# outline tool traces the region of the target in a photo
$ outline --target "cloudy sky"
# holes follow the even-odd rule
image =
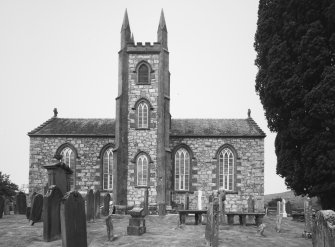
[[[120,48],[120,30],[125,10],[127,7],[131,29],[137,42],[155,42],[161,9],[163,8],[168,30],[169,40],[171,83],[171,113],[173,118],[247,118],[247,108],[251,108],[251,116],[267,134],[265,141],[265,194],[285,191],[286,187],[282,179],[276,175],[276,157],[274,151],[274,142],[275,134],[268,130],[262,106],[254,88],[257,68],[254,64],[256,55],[253,46],[256,29],[258,4],[258,0],[171,0],[167,1],[149,0],[117,1],[57,0],[0,0],[0,154],[1,158],[0,171],[10,175],[11,180],[19,185],[28,184],[29,166],[29,138],[26,134],[53,116],[53,108],[58,107],[59,117],[78,118],[115,118],[115,99],[117,95],[118,65],[118,52]]]

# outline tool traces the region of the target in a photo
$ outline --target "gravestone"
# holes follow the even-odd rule
[[[6,198],[4,204],[4,215],[10,215],[10,200]]]
[[[113,241],[114,237],[113,226],[112,220],[112,216],[110,215],[106,218],[105,222],[106,222],[107,233],[108,239],[109,241]]]
[[[29,219],[32,221],[31,225],[34,225],[34,223],[41,221],[42,212],[43,208],[43,196],[41,194],[37,194],[33,199],[31,208],[30,217]]]
[[[335,212],[332,210],[321,210],[316,213],[315,219],[312,236],[313,247],[335,247]]]
[[[59,163],[51,165],[47,165],[43,166],[47,170],[48,176],[48,186],[55,185],[61,190],[61,192],[64,194],[70,190],[70,185],[69,181],[71,176],[73,172],[65,163],[61,162],[59,162]]]
[[[207,212],[207,221],[205,231],[205,237],[206,241],[209,246],[217,247],[218,246],[219,232],[219,204],[217,200],[216,199],[212,201],[214,202],[209,203],[209,206]]]
[[[264,209],[264,197],[262,196],[255,196],[254,201],[254,212],[262,212],[266,211]]]
[[[86,196],[86,219],[88,222],[94,220],[94,197],[93,190],[91,189],[89,190],[88,191],[88,192]]]
[[[103,202],[104,200],[103,205],[103,215],[105,216],[109,215],[109,213],[110,201],[111,197],[109,193],[107,193],[104,197]]]
[[[304,212],[305,224],[304,231],[302,235],[306,238],[311,238],[312,228],[313,223],[312,214],[312,208],[310,200],[310,198],[306,198],[304,201]]]
[[[79,192],[75,191],[70,191],[65,194],[61,201],[60,213],[61,225],[62,247],[87,247],[87,236],[85,214],[85,202]]]
[[[100,191],[98,190],[94,192],[94,216],[96,219],[100,219]]]
[[[282,211],[283,211],[282,215],[285,219],[287,217],[286,208],[286,203],[285,199],[282,199]]]
[[[130,235],[134,235],[139,236],[146,232],[145,220],[144,217],[145,217],[145,213],[143,208],[133,208],[133,209],[128,211],[131,216],[131,217],[129,220],[129,225],[127,228],[127,234]]]
[[[222,189],[219,193],[219,224],[224,224],[225,222],[225,205],[224,203],[226,199],[226,192],[223,190]]]
[[[27,206],[26,197],[25,193],[21,192],[19,192],[16,197],[16,212],[19,214],[26,214],[26,210]]]
[[[43,234],[44,241],[49,242],[60,238],[61,236],[60,212],[60,203],[63,196],[63,195],[61,191],[57,186],[53,185],[51,186],[50,186],[44,198],[43,199]]]
[[[277,201],[277,210],[276,215],[282,215],[282,213],[281,202],[279,201]]]
[[[0,196],[0,218],[4,217],[3,216],[5,204],[5,200],[3,196]]]
[[[248,212],[255,212],[255,202],[251,195],[250,195],[247,202],[248,204]]]
[[[30,206],[31,208],[32,202],[34,198],[37,194],[35,191],[30,195],[29,200],[30,198]]]

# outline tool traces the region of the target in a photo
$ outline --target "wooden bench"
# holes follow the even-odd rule
[[[239,217],[239,221],[240,225],[246,226],[246,216],[254,216],[255,218],[255,223],[258,227],[261,223],[262,224],[265,213],[247,212],[226,212],[225,214],[227,215],[228,225],[233,225],[234,223],[234,217],[238,215]]]
[[[189,214],[194,214],[195,216],[195,225],[199,225],[197,224],[201,223],[201,215],[207,213],[207,210],[178,210],[179,216],[180,224],[185,224],[186,220],[186,216]]]

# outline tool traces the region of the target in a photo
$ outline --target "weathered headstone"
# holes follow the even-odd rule
[[[277,201],[277,211],[276,215],[282,215],[282,211],[281,202],[279,201]]]
[[[106,222],[107,233],[108,239],[109,241],[113,241],[114,237],[113,226],[112,220],[112,216],[110,215],[106,218],[105,222]]]
[[[94,190],[90,189],[87,194],[86,197],[86,219],[87,221],[91,221],[94,220],[94,196],[93,191]]]
[[[32,221],[31,225],[34,225],[34,223],[41,221],[42,212],[43,208],[43,196],[41,194],[37,194],[33,199],[31,208],[30,217],[29,219]]]
[[[306,238],[311,238],[312,228],[313,223],[312,220],[312,207],[310,202],[310,198],[308,198],[304,200],[304,210],[305,226],[304,231],[302,235]]]
[[[262,196],[255,196],[254,201],[254,212],[263,212],[265,211],[264,206],[264,197]]]
[[[4,217],[3,216],[5,204],[5,200],[3,196],[0,196],[0,218]]]
[[[313,247],[335,247],[335,212],[331,210],[321,210],[316,213],[315,219],[312,236]]]
[[[144,220],[145,215],[144,210],[143,208],[133,208],[133,209],[128,211],[128,212],[131,216],[131,218],[129,220],[129,225],[127,228],[127,234],[130,235],[134,235],[138,236],[141,235],[146,232],[145,219]]]
[[[4,215],[9,215],[10,213],[10,200],[6,198],[4,204]]]
[[[285,199],[282,199],[282,211],[283,211],[282,215],[285,219],[287,217],[286,208],[286,203]]]
[[[94,216],[96,219],[100,219],[100,191],[98,190],[94,192]]]
[[[26,196],[23,192],[19,192],[16,197],[16,210],[18,214],[26,214],[27,203],[26,200]]]
[[[50,186],[44,198],[43,199],[43,210],[44,214],[43,221],[43,235],[44,241],[49,242],[60,238],[61,236],[60,212],[60,205],[63,195],[61,191],[57,186],[53,185],[51,186]]]
[[[55,185],[61,190],[61,192],[64,194],[70,190],[69,181],[71,177],[73,172],[65,163],[61,162],[58,162],[60,163],[49,165],[42,166],[46,169],[47,169],[48,177],[48,186]]]
[[[207,213],[207,222],[205,230],[205,237],[206,241],[209,245],[210,246],[216,247],[218,246],[219,232],[219,204],[217,200],[213,200],[213,202],[209,203],[209,205]]]
[[[108,193],[104,196],[103,209],[103,215],[105,216],[109,215],[110,199],[111,197],[109,193]]]
[[[61,221],[61,225],[62,247],[87,247],[87,236],[85,214],[85,202],[79,192],[75,191],[71,191],[66,193],[61,201],[60,215]]]

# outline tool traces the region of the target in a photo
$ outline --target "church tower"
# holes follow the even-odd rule
[[[119,53],[118,97],[116,99],[116,115],[114,161],[114,171],[113,189],[114,203],[118,205],[138,205],[144,201],[144,191],[148,188],[149,196],[149,203],[157,203],[160,214],[165,214],[165,205],[170,204],[171,153],[169,149],[170,113],[170,81],[167,30],[163,10],[161,14],[157,34],[157,41],[152,44],[148,42],[135,44],[133,35],[131,32],[128,17],[126,10],[121,30],[121,49]]]

